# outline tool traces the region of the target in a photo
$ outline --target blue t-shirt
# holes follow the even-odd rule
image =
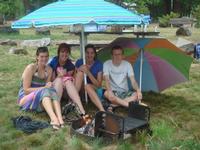
[[[97,76],[99,72],[103,72],[103,65],[99,60],[95,60],[95,61],[91,67],[90,66],[90,71],[95,78],[97,79]],[[75,67],[78,68],[82,65],[83,65],[83,59],[78,59],[75,64]],[[92,82],[90,80],[87,76],[87,82],[90,83]]]
[[[49,64],[49,65],[53,70],[56,74],[57,77],[57,71],[56,73],[57,67],[61,66],[59,64],[58,57],[56,56],[54,57],[53,57]],[[74,64],[72,63],[70,59],[67,59],[66,63],[64,64],[63,68],[67,70],[67,73],[69,71],[73,71],[75,68]]]

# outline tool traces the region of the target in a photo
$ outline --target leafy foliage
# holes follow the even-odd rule
[[[192,13],[195,19],[196,17],[197,21],[196,27],[198,27],[199,29],[200,25],[200,5],[197,6],[197,7],[193,9]]]
[[[162,27],[167,27],[171,24],[169,24],[170,19],[174,18],[178,18],[180,15],[177,13],[171,12],[170,14],[164,15],[161,17],[159,17],[159,26]]]

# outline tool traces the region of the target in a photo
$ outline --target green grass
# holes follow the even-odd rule
[[[26,65],[34,61],[35,59],[35,48],[28,48],[28,55],[14,55],[8,54],[9,46],[0,46],[0,126],[0,149],[4,150],[27,149],[35,150],[50,149],[75,149],[73,150],[82,149],[98,149],[127,150],[131,149],[169,150],[173,149],[190,150],[196,150],[200,149],[200,130],[199,126],[200,118],[200,65],[197,61],[191,66],[190,75],[190,79],[188,82],[177,85],[166,90],[161,93],[152,93],[154,92],[144,93],[144,102],[148,104],[151,108],[151,126],[153,130],[153,135],[149,136],[143,133],[139,133],[135,136],[125,141],[118,141],[112,144],[105,144],[100,138],[92,141],[88,141],[75,136],[71,136],[69,127],[56,132],[49,128],[40,131],[31,135],[24,134],[24,133],[15,129],[12,124],[11,117],[13,117],[21,114],[16,103],[21,75]],[[7,35],[3,37],[5,35],[0,35],[0,39],[5,39],[9,38],[16,39],[21,39],[38,38],[37,36],[27,35]],[[166,28],[168,29],[160,29],[162,35],[163,35],[171,40],[177,39],[174,35],[175,29]],[[47,114],[40,114],[26,113],[26,115],[38,120],[48,120]],[[112,40],[116,36],[106,36],[104,39],[102,35],[98,37],[91,36],[89,39],[95,39]],[[192,36],[188,38],[198,42],[197,36],[200,32],[196,28]],[[56,46],[52,45],[49,47],[50,51],[50,56],[56,55]],[[60,39],[66,34],[60,35],[56,31],[52,37],[53,40]],[[72,58],[78,58],[80,55],[77,49],[72,52]],[[71,37],[67,35],[66,39],[71,39]],[[91,107],[85,107],[88,109]]]

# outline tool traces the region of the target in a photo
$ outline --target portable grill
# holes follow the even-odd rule
[[[142,105],[131,102],[129,105],[127,116],[123,117],[109,112],[104,112],[100,111],[96,113],[95,117],[94,134],[93,136],[85,134],[82,134],[78,133],[77,129],[81,128],[83,125],[81,119],[72,122],[72,124],[71,128],[72,134],[76,134],[80,135],[84,137],[91,137],[89,138],[101,137],[110,139],[114,140],[119,139],[125,139],[129,137],[138,131],[145,130],[150,134],[151,134],[150,125],[149,126],[150,114],[150,108],[147,106]]]

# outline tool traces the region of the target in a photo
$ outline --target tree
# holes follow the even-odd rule
[[[196,27],[200,27],[200,3],[199,5],[195,7],[192,11],[193,18],[194,16],[197,20]]]
[[[11,0],[1,0],[0,3],[0,14],[3,18],[5,23],[5,20],[8,18],[13,18],[15,16],[15,12],[16,8],[15,7],[15,3]]]

